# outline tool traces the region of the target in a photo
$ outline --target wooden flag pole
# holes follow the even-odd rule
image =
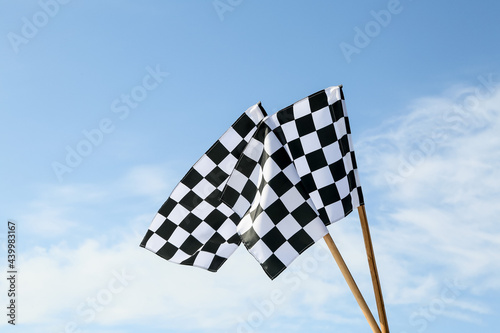
[[[361,224],[366,250],[375,295],[380,323],[382,333],[389,333],[389,329],[386,314],[384,302],[377,267],[368,223],[365,206],[362,205],[358,207],[358,211],[360,218]]]
[[[329,233],[324,236],[324,239],[332,254],[344,277],[364,315],[368,322],[374,333],[381,333],[380,329],[363,297],[352,276],[336,245],[335,244],[330,234]]]

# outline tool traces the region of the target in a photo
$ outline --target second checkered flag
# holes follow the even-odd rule
[[[354,153],[351,142],[349,122],[345,108],[343,94],[340,87],[330,87],[307,97],[263,120],[245,149],[227,183],[221,199],[242,218],[237,227],[238,233],[248,250],[259,262],[270,278],[274,279],[302,252],[328,233],[326,226],[346,216],[355,208],[363,204],[363,200]]]

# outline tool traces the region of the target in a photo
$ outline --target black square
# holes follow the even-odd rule
[[[192,189],[204,178],[193,168],[192,167],[181,181],[181,183],[187,186],[188,188]]]
[[[276,113],[276,117],[277,117],[279,123],[282,125],[294,120],[293,107],[293,105],[292,105],[283,109]]]
[[[304,152],[302,144],[303,143],[299,140],[301,139],[296,139],[289,142],[288,141],[288,146],[290,150],[292,156],[294,160],[298,159],[299,157],[304,156]]]
[[[215,209],[203,220],[215,230],[218,230],[222,224],[226,221],[227,217],[223,213],[216,209]]]
[[[209,150],[206,154],[214,163],[218,164],[227,157],[230,153],[220,141],[217,141]]]
[[[215,254],[220,247],[220,245],[224,243],[226,241],[225,240],[221,235],[216,232],[206,243],[201,250],[202,251],[206,252],[213,253]]]
[[[191,233],[198,227],[202,220],[195,215],[191,213],[189,213],[187,217],[183,219],[179,225],[181,228],[190,233]]]
[[[166,244],[159,249],[156,253],[158,255],[163,258],[167,260],[170,260],[175,254],[178,250],[178,248],[172,244],[168,242]]]
[[[212,272],[216,272],[222,265],[222,264],[228,259],[217,255],[215,255],[208,269],[208,270]]]
[[[207,174],[205,178],[213,185],[217,187],[223,183],[229,176],[221,169],[217,166],[211,171],[211,172]]]
[[[320,169],[328,165],[328,163],[326,160],[323,150],[320,149],[306,155],[306,157],[310,170],[313,171]]]
[[[303,203],[290,214],[295,218],[295,220],[302,226],[300,227],[304,227],[317,217],[319,216],[317,214],[310,205],[306,202]]]
[[[313,244],[314,244],[314,240],[302,229],[301,229],[291,237],[288,241],[295,250],[300,254]]]
[[[243,152],[246,146],[247,146],[247,142],[243,140],[231,151],[231,153],[234,157],[239,158]]]
[[[179,203],[184,207],[189,210],[193,210],[196,206],[204,200],[201,198],[196,194],[192,191],[189,191],[180,201]]]
[[[241,193],[243,197],[249,201],[251,203],[252,203],[255,197],[257,191],[257,187],[256,186],[252,181],[247,181]]]
[[[220,190],[216,189],[210,193],[205,199],[206,202],[215,207],[217,207],[222,203],[221,199],[222,193]]]
[[[344,163],[342,159],[335,162],[329,166],[331,173],[335,181],[338,181],[342,179],[346,176],[346,172]]]
[[[335,202],[341,201],[340,200],[340,196],[337,188],[335,184],[330,185],[322,188],[318,190],[319,193],[324,205],[326,206]]]
[[[342,199],[342,203],[344,211],[344,216],[346,216],[353,210],[352,199],[351,195],[348,195],[348,196]]]
[[[261,239],[252,227],[240,236],[242,241],[248,249],[250,249]]]
[[[332,117],[335,122],[339,120],[343,117],[344,117],[344,113],[341,100],[339,100],[334,103],[335,104],[330,105],[330,110]]]
[[[275,152],[271,156],[273,160],[282,170],[289,166],[291,164],[291,160],[289,155],[284,147],[282,147]]]
[[[238,199],[240,194],[233,188],[229,186],[226,186],[223,194],[224,202],[230,207],[234,207]]]
[[[338,140],[338,141],[342,155],[343,156],[350,152],[349,142],[348,139],[347,135],[345,135]]]
[[[183,243],[180,247],[181,250],[190,255],[192,255],[196,253],[203,245],[200,241],[197,240],[194,236],[190,235],[188,237]]]
[[[325,147],[337,141],[337,138],[334,126],[335,125],[331,124],[319,130],[318,129],[317,134],[322,147]]]
[[[169,197],[162,206],[159,210],[158,213],[166,217],[168,216],[178,203]]]
[[[144,237],[140,245],[140,246],[144,248],[151,237],[154,233],[154,232],[148,229],[145,236]]]
[[[167,240],[170,238],[172,234],[178,226],[170,220],[166,219],[160,226],[156,231],[156,235],[157,234],[164,239]]]
[[[262,240],[272,252],[274,252],[282,245],[286,242],[286,239],[276,227],[272,229],[262,237]]]
[[[349,121],[348,117],[345,117],[345,121],[346,129],[347,134],[351,134],[350,122]]]
[[[290,181],[287,176],[285,176],[283,172],[280,172],[274,177],[270,180],[268,184],[272,189],[278,196],[282,196],[284,194],[293,187],[293,185]]]
[[[301,182],[303,186],[304,189],[309,193],[313,192],[313,191],[317,190],[317,187],[312,174],[310,173],[309,173],[302,177],[301,178]],[[309,195],[308,195],[303,199],[307,200],[309,197]],[[299,193],[300,191],[299,187],[298,185]]]
[[[357,169],[357,164],[355,155],[354,151],[349,152],[351,153],[351,157],[353,168],[353,169]]]
[[[272,221],[276,224],[289,214],[289,212],[281,201],[282,200],[277,200],[269,206],[265,211]]]
[[[347,178],[349,185],[349,190],[352,191],[357,186],[354,171],[352,170],[348,173]]]
[[[308,98],[311,111],[313,112],[321,109],[328,106],[328,101],[327,96],[324,90],[309,96],[309,98]]]
[[[243,138],[246,137],[251,130],[255,128],[255,124],[251,118],[246,114],[244,114],[233,124],[232,128]]]
[[[297,128],[297,130],[300,136],[304,136],[315,131],[317,131],[316,130],[313,119],[312,114],[308,114],[304,116],[295,120]]]
[[[196,253],[192,256],[191,256],[187,259],[181,262],[180,264],[182,265],[186,265],[193,266],[196,259],[199,253],[198,251],[197,253]]]
[[[240,159],[236,168],[240,172],[244,175],[249,178],[257,164],[257,162],[250,158],[245,155],[241,155]]]
[[[261,265],[264,270],[268,276],[272,279],[273,279],[279,275],[286,267],[275,255],[272,255]]]

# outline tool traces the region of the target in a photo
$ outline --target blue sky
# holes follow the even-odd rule
[[[138,246],[154,215],[187,170],[245,109],[261,100],[269,114],[327,86],[343,84],[391,332],[496,332],[500,291],[499,171],[500,155],[500,44],[499,3],[493,2],[403,0],[399,1],[291,1],[255,2],[240,0],[200,1],[108,1],[48,0],[15,2],[0,0],[0,68],[1,144],[0,240],[4,261],[8,218],[17,221],[19,280],[18,326],[12,327],[3,319],[0,323],[4,332],[76,332],[125,333],[146,330],[150,332],[331,332],[369,332],[369,327],[331,257],[327,256],[321,241],[301,256],[281,278],[270,281],[253,258],[241,247],[216,274],[168,263]],[[376,309],[357,216],[353,214],[329,228],[374,314]],[[7,304],[7,282],[1,279],[0,303]]]

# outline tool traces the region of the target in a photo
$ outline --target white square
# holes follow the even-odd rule
[[[280,168],[272,158],[270,158],[264,163],[263,168],[263,177],[266,182],[268,182],[276,176],[281,170]]]
[[[168,260],[175,263],[180,263],[189,258],[190,256],[190,255],[179,249],[178,249],[174,255]]]
[[[180,202],[182,199],[190,190],[187,186],[181,183],[179,183],[175,188],[170,196],[170,198],[176,201],[176,202]]]
[[[313,119],[314,123],[316,129],[321,129],[333,123],[333,120],[331,116],[330,111],[328,107],[325,107],[313,113],[312,114]]]
[[[343,157],[343,163],[345,167],[346,173],[348,173],[353,170],[353,167],[351,155],[352,154],[348,153]]]
[[[299,253],[287,242],[286,242],[280,246],[274,253],[282,263],[286,266],[290,265],[299,255]]]
[[[341,201],[338,201],[324,207],[329,218],[331,223],[333,223],[343,218],[344,216],[344,212],[343,207]]]
[[[248,180],[247,176],[246,176],[239,171],[235,169],[228,181],[227,186],[231,187],[232,188],[238,192],[241,193]]]
[[[237,216],[243,217],[251,206],[251,203],[245,198],[241,195],[240,195],[237,200],[232,209],[239,215]]]
[[[310,168],[305,156],[301,156],[294,161],[295,166],[297,170],[298,175],[305,175],[311,172]]]
[[[243,139],[232,127],[230,127],[219,140],[224,146],[228,151],[233,151]]]
[[[271,187],[266,185],[261,193],[259,202],[263,209],[266,209],[274,202],[279,199],[278,195],[273,191]]]
[[[176,228],[172,234],[168,241],[175,246],[179,248],[186,240],[189,236],[190,235],[188,232],[181,228]]]
[[[284,237],[288,240],[300,230],[302,229],[301,225],[294,219],[292,215],[287,215],[284,219],[280,221],[277,225],[278,230],[282,233]]]
[[[232,220],[227,219],[219,228],[217,231],[223,238],[227,240],[234,236],[237,232],[236,226]]]
[[[259,161],[264,147],[262,143],[253,138],[252,138],[244,149],[243,154],[244,155],[250,159],[254,161]]]
[[[193,264],[193,266],[201,268],[208,269],[210,266],[213,260],[215,255],[211,253],[209,253],[205,251],[200,251],[197,256]]]
[[[294,118],[297,119],[311,113],[308,97],[303,99],[293,104]]]
[[[259,105],[261,103],[258,103],[248,108],[245,112],[250,119],[256,124],[258,124],[263,118],[264,120],[264,116],[261,109]]]
[[[282,171],[284,174],[293,185],[295,185],[301,181],[296,168],[294,164],[291,164],[284,169]]]
[[[203,199],[207,198],[215,189],[215,187],[209,182],[204,178],[193,188],[193,192]]]
[[[174,223],[178,225],[189,213],[189,212],[187,209],[180,205],[176,205],[173,210],[172,210],[168,216],[168,219],[172,221]]]
[[[338,139],[342,138],[345,135],[347,135],[347,131],[345,119],[344,117],[334,123],[335,131]]]
[[[337,141],[323,148],[323,151],[326,158],[326,160],[328,164],[332,164],[336,162],[341,159],[342,159],[342,154],[340,150],[340,147]]]
[[[211,226],[204,222],[203,222],[199,224],[199,226],[192,232],[192,236],[194,237],[203,244],[204,244],[214,235],[215,231]]]
[[[298,133],[297,127],[295,121],[291,121],[281,125],[281,127],[288,142],[290,142],[300,137]]]
[[[199,205],[192,210],[192,214],[193,214],[200,219],[203,220],[214,210],[214,207],[212,205],[205,201],[202,201]]]
[[[163,223],[166,219],[164,216],[158,213],[157,213],[154,218],[149,228],[151,231],[156,232],[157,230]]]
[[[322,148],[319,138],[316,132],[312,132],[300,138],[301,144],[303,148],[305,154],[308,154],[314,151],[318,150]]]
[[[167,241],[155,233],[150,237],[145,246],[145,248],[156,253],[157,252],[165,245]]]
[[[250,250],[249,248],[249,252],[256,258],[259,263],[264,263],[273,253],[269,248],[262,240],[258,240]]]
[[[257,235],[261,238],[266,235],[269,231],[275,227],[275,225],[264,211],[256,218],[253,224],[253,228]]]
[[[232,215],[234,212],[228,205],[224,203],[220,203],[222,204],[218,206],[217,209],[226,216],[228,217]]]
[[[322,221],[318,216],[317,218],[316,218],[304,227],[304,231],[316,242],[317,241],[323,237],[328,233],[328,230]]]
[[[348,196],[350,193],[349,184],[347,176],[346,176],[336,182],[335,184],[339,193],[340,197],[340,198],[344,198]]]
[[[304,202],[304,198],[303,197],[296,188],[297,187],[292,187],[292,188],[282,195],[280,199],[289,212],[291,212],[300,206]]]
[[[216,166],[216,165],[207,155],[203,155],[200,159],[193,167],[194,169],[204,177],[213,170]]]
[[[266,137],[264,141],[264,150],[270,155],[277,151],[279,149],[283,146],[276,136],[273,132],[270,132]]]
[[[331,172],[330,168],[327,166],[312,172],[312,175],[317,188],[321,188],[334,183],[334,179]]]
[[[333,86],[326,89],[325,90],[326,96],[327,94],[328,104],[330,105],[334,104],[336,102],[341,99],[340,89],[341,88],[337,86]]]
[[[238,248],[238,245],[237,245],[233,243],[223,243],[218,249],[216,253],[219,256],[225,258],[229,258],[234,251]]]
[[[230,175],[233,171],[238,161],[232,154],[230,154],[224,158],[225,159],[221,161],[218,166],[222,170],[228,175]]]

